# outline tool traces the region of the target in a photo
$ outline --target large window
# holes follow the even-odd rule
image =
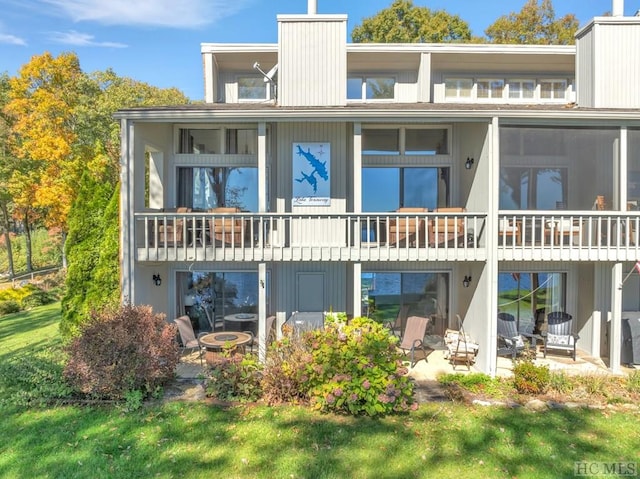
[[[203,210],[218,207],[237,207],[244,211],[257,211],[258,203],[257,195],[258,185],[258,168],[232,167],[179,167],[178,172],[178,205]]]
[[[505,167],[500,169],[500,209],[511,210],[544,210],[567,209],[567,168],[515,168]]]
[[[557,272],[514,272],[512,273],[500,273],[498,279],[498,306],[499,312],[505,312],[513,315],[516,319],[520,331],[531,333],[536,327],[536,319],[540,322],[544,319],[544,315],[553,311],[566,311],[566,274]]]
[[[347,81],[347,100],[389,100],[395,98],[395,78],[382,76],[360,77],[354,77],[350,76]]]
[[[449,195],[449,169],[444,167],[365,167],[362,171],[362,212],[379,212],[394,211],[401,207],[422,207],[432,209],[438,207],[447,206]]]
[[[177,315],[188,314],[201,331],[210,329],[208,315],[217,322],[224,321],[224,317],[241,313],[258,314],[258,272],[226,272],[192,271],[190,272],[178,272],[177,277],[177,296],[176,300],[177,308]],[[268,303],[266,311],[270,311]]]
[[[445,77],[444,82],[444,94],[447,101],[467,100],[504,100],[530,102],[536,101],[543,102],[553,101],[558,102],[568,100],[568,94],[572,89],[572,79],[518,78],[467,78]]]
[[[387,321],[394,320],[403,307],[404,316],[401,320],[403,328],[407,317],[414,315],[432,318],[432,332],[442,335],[448,324],[449,280],[449,273],[423,272],[400,273],[396,272],[363,272],[361,276],[362,292],[362,314],[380,321]]]
[[[628,132],[628,183],[627,192],[628,208],[632,210],[638,210],[640,207],[640,130],[636,129],[630,129]]]
[[[249,77],[241,77],[237,79],[238,89],[238,99],[241,101],[252,101],[265,100],[269,99],[269,83],[264,81],[264,77],[255,77],[251,76]]]
[[[362,128],[362,155],[444,155],[449,153],[449,128],[402,127],[400,128]]]

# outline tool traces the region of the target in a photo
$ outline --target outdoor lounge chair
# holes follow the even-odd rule
[[[457,216],[438,216],[430,219],[429,230],[429,244],[433,246],[442,244],[457,243],[459,247],[464,245],[464,218]],[[462,207],[444,207],[434,209],[435,213],[459,213],[467,211]]]
[[[416,348],[422,349],[425,361],[427,361],[427,355],[424,342],[426,331],[430,318],[415,316],[410,316],[407,320],[403,335],[400,343],[398,347],[402,350],[405,356],[410,352],[410,367],[412,367],[416,364],[415,355]]]
[[[159,238],[159,244],[162,245],[172,245],[170,246],[182,245],[184,240],[184,229],[185,223],[183,218],[176,218],[172,219],[169,219],[159,222],[158,228]],[[186,213],[191,212],[191,208],[185,207],[178,207],[175,213]]]
[[[544,343],[544,357],[546,357],[548,349],[559,349],[572,352],[573,360],[576,361],[576,347],[579,336],[573,333],[573,318],[569,313],[555,311],[547,314],[548,330],[542,332]]]
[[[391,218],[389,221],[389,245],[406,245],[408,240],[409,245],[424,244],[425,240],[425,220],[417,214],[429,212],[427,208],[417,207],[403,207],[396,210],[397,213],[416,213],[415,216],[408,215],[400,217]]]
[[[217,207],[209,210],[209,213],[213,213],[217,216],[209,221],[209,225],[210,233],[217,244],[241,246],[244,244],[245,227],[243,219],[233,214],[240,213],[240,209],[236,207]]]
[[[395,320],[391,321],[391,320],[384,322],[385,327],[390,330],[392,334],[400,338],[402,333],[402,327],[403,323],[407,316],[409,309],[409,305],[402,305],[399,310]]]
[[[199,340],[199,336],[208,333],[201,333],[197,338],[194,332],[189,316],[184,315],[179,317],[174,320],[177,325],[182,344],[182,352],[187,351],[198,351],[201,364],[203,366],[203,362],[202,358],[204,349]]]
[[[514,316],[508,313],[502,312],[497,314],[498,355],[509,355],[514,359],[516,358],[517,354],[525,350],[526,346],[525,339],[528,335],[518,332],[516,322]],[[527,340],[531,343],[530,339]]]
[[[447,350],[445,357],[452,364],[454,371],[458,362],[464,362],[469,370],[472,363],[473,364],[478,353],[479,344],[474,341],[465,333],[462,320],[459,314],[456,314],[458,326],[458,330],[447,329],[444,336],[444,340]]]

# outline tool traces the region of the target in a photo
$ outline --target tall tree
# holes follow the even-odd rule
[[[471,32],[468,24],[457,15],[452,15],[443,10],[433,11],[426,7],[415,6],[412,0],[395,0],[390,7],[382,10],[373,16],[363,19],[362,24],[355,27],[352,32],[352,41],[358,43],[376,42],[383,43],[416,43],[420,42],[433,43],[466,42],[471,41]]]
[[[520,12],[513,12],[508,15],[500,17],[484,31],[491,43],[512,44],[552,44],[565,45],[574,43],[574,37],[579,25],[578,19],[572,14],[568,14],[561,18],[556,18],[551,0],[544,0],[540,3],[536,0],[527,0]]]
[[[2,219],[0,223],[0,228],[6,249],[8,262],[8,273],[10,278],[13,278],[15,274],[12,245],[10,233],[11,229],[11,218],[10,214],[11,206],[11,195],[8,188],[8,184],[14,167],[14,160],[10,155],[8,142],[10,129],[10,125],[8,116],[3,114],[4,106],[8,103],[10,90],[9,77],[6,73],[0,74],[0,212],[2,215]]]

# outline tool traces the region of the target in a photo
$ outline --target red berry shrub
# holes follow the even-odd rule
[[[124,305],[115,310],[109,310],[93,313],[91,319],[81,328],[81,332],[68,346],[69,359],[64,372],[65,376],[78,391],[91,396],[106,399],[123,399],[130,391],[140,391],[145,395],[155,392],[159,387],[174,376],[180,353],[176,340],[176,327],[166,322],[163,315],[154,314],[151,307]]]

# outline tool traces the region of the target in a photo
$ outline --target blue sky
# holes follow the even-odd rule
[[[0,71],[14,75],[33,56],[49,52],[55,56],[63,52],[74,51],[80,59],[82,69],[87,72],[112,68],[118,75],[130,77],[160,87],[177,87],[193,100],[202,100],[203,94],[200,43],[271,43],[277,41],[277,14],[307,13],[307,0],[0,0]],[[484,29],[501,15],[520,10],[525,0],[492,0],[485,2],[477,0],[414,0],[414,4],[458,14],[469,23],[475,35],[483,35]],[[318,13],[340,13],[349,15],[348,31],[367,17],[390,5],[393,0],[317,0]],[[582,26],[591,18],[611,10],[611,0],[554,0],[556,16],[574,12]],[[640,9],[640,0],[625,0],[625,15],[631,15]]]

